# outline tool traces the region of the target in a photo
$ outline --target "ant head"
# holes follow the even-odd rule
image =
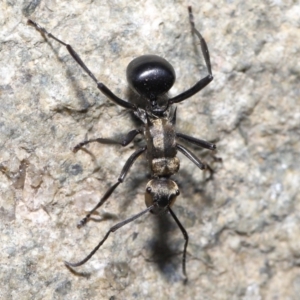
[[[145,202],[147,207],[152,205],[156,205],[154,210],[151,210],[152,213],[157,213],[171,206],[172,206],[180,192],[176,183],[170,179],[164,178],[159,178],[157,179],[153,179],[149,181],[146,187],[145,196]]]
[[[173,86],[176,77],[174,69],[169,62],[167,62],[164,58],[154,55],[143,55],[132,60],[129,64],[126,71],[127,75],[127,80],[130,86],[135,92],[144,97],[150,102],[151,107],[157,107],[157,97],[162,95],[169,91],[169,89]]]

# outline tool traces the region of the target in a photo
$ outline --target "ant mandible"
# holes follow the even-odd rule
[[[160,97],[166,94],[175,82],[175,72],[171,64],[163,58],[156,55],[144,55],[136,58],[130,62],[127,68],[127,78],[130,88],[147,100],[147,108],[142,108],[118,97],[101,82],[97,80],[72,47],[54,36],[32,20],[28,20],[28,24],[32,25],[43,35],[55,40],[66,47],[70,54],[81,67],[94,81],[100,91],[119,106],[132,110],[144,125],[140,128],[130,131],[121,142],[106,138],[97,138],[84,141],[75,146],[73,150],[75,152],[89,143],[96,142],[103,144],[118,144],[124,147],[131,143],[138,134],[143,134],[147,145],[135,151],[126,162],[116,183],[109,188],[99,202],[78,224],[79,228],[85,225],[96,210],[106,202],[113,192],[124,180],[132,165],[141,154],[146,152],[151,174],[151,179],[148,183],[145,190],[145,201],[147,208],[141,212],[111,227],[104,237],[88,256],[79,262],[75,263],[65,262],[67,267],[77,267],[87,262],[103,244],[111,233],[131,222],[148,212],[159,214],[166,211],[170,213],[184,236],[185,241],[182,259],[182,270],[187,282],[186,265],[186,254],[188,242],[188,234],[171,208],[180,192],[176,183],[169,178],[179,170],[180,162],[176,155],[178,150],[188,158],[198,167],[202,170],[207,167],[195,155],[183,146],[179,144],[176,139],[180,138],[198,146],[211,150],[215,150],[216,146],[209,142],[180,133],[175,131],[176,117],[176,108],[172,110],[171,105],[181,102],[197,93],[213,80],[209,52],[205,40],[195,26],[191,7],[189,5],[188,10],[192,33],[198,36],[208,72],[207,76],[201,79],[193,86],[177,96],[168,99],[161,105]]]

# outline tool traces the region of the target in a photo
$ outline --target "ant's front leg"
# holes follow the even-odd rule
[[[135,220],[144,214],[150,211],[154,208],[155,205],[151,205],[141,212],[125,220],[118,223],[109,229],[109,230],[104,237],[98,244],[90,253],[90,254],[81,261],[76,263],[73,263],[65,261],[64,262],[67,267],[77,267],[82,265],[88,261],[97,251],[104,243],[107,239],[109,235],[125,225]],[[184,266],[184,273],[185,271],[185,264]],[[186,248],[185,246],[185,250],[186,252]],[[177,223],[176,219],[175,220]]]

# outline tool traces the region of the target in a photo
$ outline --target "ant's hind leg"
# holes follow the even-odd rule
[[[128,109],[136,110],[136,106],[133,104],[121,99],[118,97],[108,88],[102,83],[98,81],[94,75],[88,68],[77,53],[72,47],[72,46],[62,41],[53,35],[44,28],[37,23],[30,19],[28,19],[28,24],[35,27],[44,37],[46,36],[53,39],[62,45],[66,47],[68,51],[73,58],[80,66],[92,79],[97,85],[98,89],[111,100],[117,104],[118,105]]]
[[[209,53],[207,45],[204,39],[200,33],[195,27],[194,18],[192,11],[192,7],[190,5],[188,8],[189,16],[189,18],[192,29],[192,33],[195,33],[199,39],[200,41],[201,48],[205,61],[208,70],[209,76],[210,74],[212,78],[212,74],[211,65]]]
[[[191,6],[189,6],[188,9],[189,14],[189,18],[192,29],[192,33],[197,35],[198,39],[199,39],[202,53],[203,54],[206,65],[208,71],[208,75],[205,77],[201,79],[193,86],[187,90],[178,95],[174,97],[169,99],[168,104],[169,105],[183,101],[194,95],[200,91],[210,83],[213,79],[213,78],[210,59],[208,48],[206,43],[204,39],[200,33],[195,27],[194,19]]]

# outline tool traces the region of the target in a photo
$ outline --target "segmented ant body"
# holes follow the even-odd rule
[[[118,144],[125,146],[132,142],[136,135],[141,134],[145,137],[146,145],[133,153],[126,162],[116,183],[110,187],[94,208],[79,222],[78,227],[85,225],[95,211],[106,202],[113,192],[124,180],[132,165],[141,154],[146,152],[151,174],[151,179],[146,186],[145,195],[145,200],[147,208],[138,214],[111,227],[105,236],[89,255],[78,263],[64,262],[68,267],[77,267],[88,261],[107,239],[110,234],[148,212],[159,214],[166,211],[170,213],[183,234],[185,241],[182,262],[183,273],[187,281],[186,268],[186,253],[188,242],[188,234],[171,208],[180,192],[176,183],[169,178],[179,170],[180,162],[176,155],[179,150],[202,170],[207,167],[192,153],[177,142],[178,137],[198,146],[214,151],[217,147],[213,144],[175,131],[176,117],[176,108],[172,110],[172,105],[181,102],[197,93],[213,80],[208,49],[205,41],[195,26],[191,7],[189,7],[189,17],[192,31],[199,39],[208,72],[208,75],[200,80],[192,87],[175,97],[166,100],[165,102],[161,101],[161,96],[165,95],[175,82],[175,72],[172,66],[164,58],[154,55],[146,55],[135,58],[127,67],[127,79],[130,87],[138,94],[147,100],[146,108],[139,107],[118,97],[102,83],[98,81],[71,46],[61,41],[32,20],[28,20],[29,24],[33,26],[43,34],[65,46],[73,58],[94,81],[101,92],[118,105],[131,110],[142,121],[143,125],[140,129],[135,129],[129,132],[121,142],[105,138],[98,138],[85,141],[74,147],[74,153],[82,147],[92,142],[97,142],[103,144]]]

